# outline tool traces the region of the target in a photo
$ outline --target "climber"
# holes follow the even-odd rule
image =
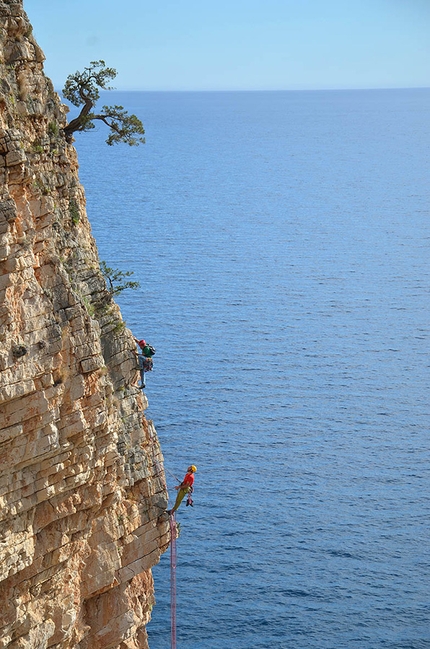
[[[138,360],[140,373],[140,377],[141,381],[139,386],[142,390],[145,386],[145,372],[152,371],[153,365],[152,357],[156,352],[155,348],[148,344],[147,344],[145,340],[139,340],[136,338],[134,338],[135,341],[140,348],[141,352],[136,354]]]
[[[175,487],[178,492],[175,503],[172,509],[168,510],[167,512],[170,516],[177,510],[181,503],[184,497],[188,494],[187,505],[193,506],[193,502],[191,498],[191,494],[193,490],[194,477],[194,473],[197,471],[197,467],[194,465],[190,465],[187,470],[187,472],[181,484]]]

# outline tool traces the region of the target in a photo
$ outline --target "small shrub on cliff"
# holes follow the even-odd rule
[[[88,314],[91,318],[93,318],[95,314],[95,308],[87,296],[81,295],[81,299]]]
[[[72,222],[75,226],[79,221],[80,217],[79,207],[75,199],[72,198],[69,203],[69,211]]]
[[[105,262],[101,260],[100,267],[103,275],[108,285],[109,289],[108,289],[111,296],[117,295],[127,289],[135,289],[139,288],[140,284],[139,282],[126,280],[126,278],[133,275],[135,271],[126,271],[124,272],[118,269],[114,269],[107,266]]]
[[[57,122],[51,121],[48,125],[48,134],[54,137],[58,137],[59,133],[59,127]]]
[[[67,142],[71,142],[74,132],[87,131],[95,127],[94,120],[99,120],[105,123],[111,130],[106,142],[109,146],[123,141],[132,147],[145,142],[144,138],[139,136],[145,133],[143,125],[136,115],[131,115],[121,106],[103,106],[100,113],[93,112],[93,108],[100,97],[100,89],[111,91],[112,87],[107,85],[109,81],[115,78],[117,74],[116,69],[107,67],[103,60],[91,62],[89,66],[84,68],[83,72],[78,71],[67,78],[63,91],[63,96],[75,106],[82,106],[80,114],[67,125],[64,130]]]
[[[42,154],[44,150],[39,140],[35,140],[32,145],[32,150],[33,152],[38,154]]]

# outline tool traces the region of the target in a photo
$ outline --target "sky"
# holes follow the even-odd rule
[[[24,0],[24,7],[34,28],[34,34],[46,57],[45,70],[57,89],[61,89],[68,74],[80,70],[91,61],[102,59],[119,72],[114,85],[119,90],[272,90],[363,88],[430,87],[430,0],[124,0]]]

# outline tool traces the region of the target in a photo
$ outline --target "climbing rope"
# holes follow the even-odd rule
[[[182,481],[174,474],[165,467],[164,466],[164,471],[168,473],[179,483]]]
[[[175,513],[173,512],[169,515],[170,531],[170,537],[171,559],[170,567],[171,571],[171,580],[170,584],[171,592],[171,649],[176,649],[176,561],[177,557],[176,550],[176,528]]]

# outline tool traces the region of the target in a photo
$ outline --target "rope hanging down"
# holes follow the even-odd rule
[[[169,515],[170,531],[170,538],[171,560],[170,564],[171,576],[170,586],[171,590],[171,649],[176,649],[176,562],[177,558],[176,549],[176,530],[175,513],[173,512]]]

